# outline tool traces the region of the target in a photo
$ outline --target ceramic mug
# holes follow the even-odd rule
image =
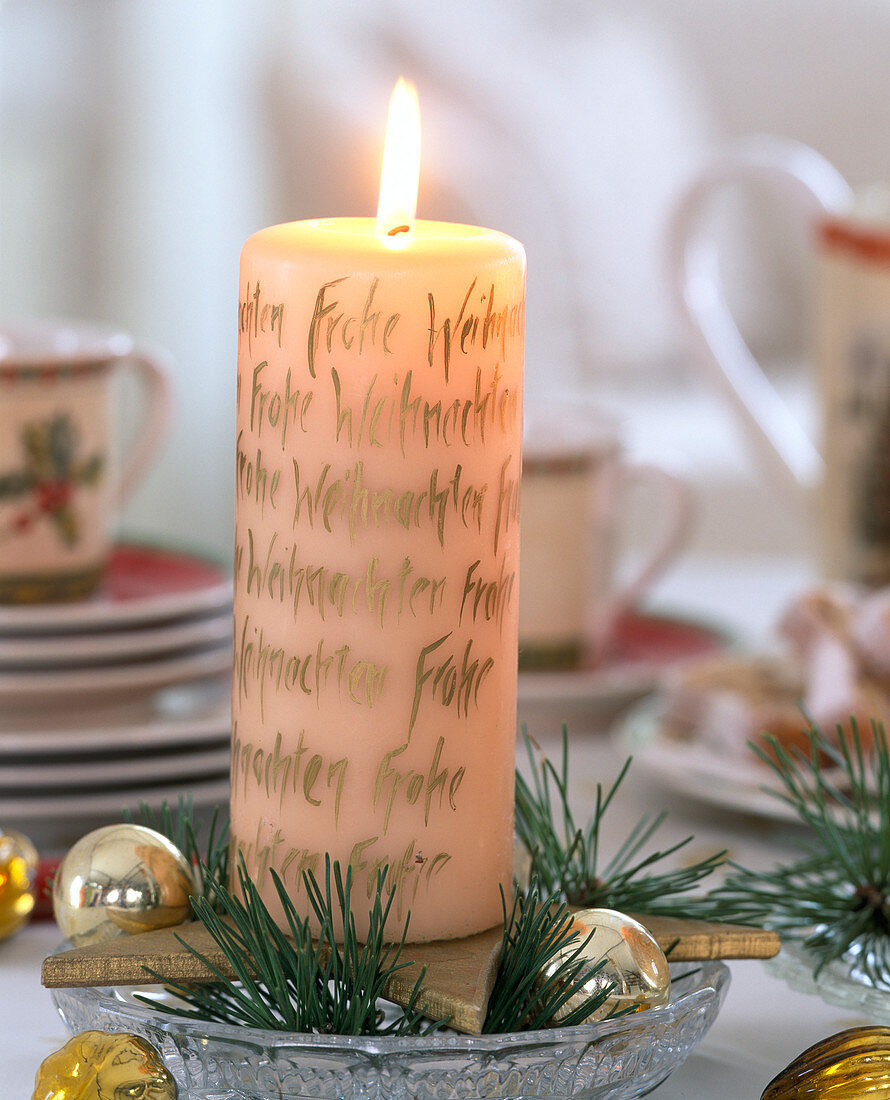
[[[626,455],[617,425],[602,414],[574,402],[525,406],[520,543],[519,628],[520,667],[525,670],[581,667],[595,663],[605,649],[619,615],[637,603],[680,551],[690,531],[691,497],[687,484],[657,465],[632,461]],[[662,518],[653,520],[655,542],[627,580],[618,581],[618,534],[635,486],[647,484],[657,492]]]
[[[167,432],[171,407],[170,386],[162,352],[138,350],[129,336],[112,329],[69,322],[38,322],[0,326],[0,603],[42,603],[86,598],[99,586],[110,549],[114,521],[145,472]],[[114,415],[111,379],[117,368],[125,366],[137,372],[144,391],[143,412],[121,471],[112,471],[111,444]]]
[[[750,137],[718,158],[689,186],[674,212],[670,230],[670,281],[676,307],[701,364],[720,386],[742,420],[769,472],[797,493],[813,491],[818,509],[821,567],[826,576],[877,586],[890,583],[890,232],[890,194],[881,187],[856,196],[834,167],[811,148],[779,137]],[[714,243],[703,226],[703,216],[717,191],[753,180],[782,191],[812,225],[817,279],[813,344],[821,421],[821,443],[813,443],[769,382],[736,327],[721,290]]]

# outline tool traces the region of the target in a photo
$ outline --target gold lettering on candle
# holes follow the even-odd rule
[[[382,799],[384,805],[383,822],[383,831],[386,835],[392,809],[398,793],[411,806],[417,805],[423,793],[424,824],[429,824],[430,814],[434,799],[438,796],[436,806],[441,809],[447,786],[448,804],[453,811],[457,808],[455,798],[467,771],[462,765],[455,769],[439,767],[446,740],[440,736],[437,742],[428,768],[425,773],[414,769],[398,770],[393,761],[408,749],[408,741],[383,755],[376,775],[371,806],[376,810]]]
[[[358,535],[365,530],[400,526],[407,531],[434,526],[438,543],[444,547],[447,518],[457,519],[463,528],[482,532],[488,485],[475,485],[463,479],[463,465],[458,463],[451,474],[444,473],[437,467],[430,472],[428,481],[421,487],[399,491],[390,487],[372,488],[365,483],[365,462],[358,461],[339,476],[332,476],[331,463],[324,464],[314,482],[306,479],[297,459],[293,459],[295,500],[291,525],[295,529],[305,520],[310,529],[317,529],[319,522],[326,531],[332,532],[334,520],[346,520],[351,545],[355,543]],[[518,518],[518,480],[505,477],[509,458],[500,471],[501,482],[494,538],[496,544],[500,529],[508,530]]]
[[[500,471],[496,514],[494,524],[493,549],[496,556],[498,552],[501,534],[506,535],[519,521],[520,493],[519,477],[508,476],[508,470],[512,464],[512,456],[508,456],[502,465]]]
[[[334,823],[338,821],[349,759],[344,757],[328,762],[321,753],[313,753],[304,761],[308,749],[305,743],[306,730],[300,729],[295,747],[289,751],[285,748],[282,732],[277,730],[272,751],[241,740],[237,721],[233,725],[232,786],[241,785],[245,795],[251,781],[270,798],[277,794],[279,807],[283,807],[286,795],[299,795],[301,789],[306,801],[313,805],[321,805],[321,799],[314,797],[312,792],[320,775],[325,774],[324,786],[327,791],[333,791]]]
[[[265,718],[266,693],[300,693],[313,699],[318,707],[323,694],[335,687],[338,696],[358,705],[372,708],[380,697],[389,667],[355,656],[349,643],[332,649],[324,638],[300,653],[284,646],[277,646],[266,637],[264,628],[253,625],[248,614],[239,626],[236,618],[234,665],[236,696],[241,703],[252,697],[253,689],[257,690],[261,717]]]
[[[336,400],[336,421],[335,440],[340,443],[342,434],[349,446],[360,447],[365,441],[372,446],[382,446],[386,436],[379,433],[379,421],[389,407],[389,418],[391,422],[394,411],[394,404],[389,398],[372,396],[379,375],[374,375],[367,387],[363,397],[357,429],[353,434],[353,409],[348,406],[342,407],[342,391],[339,374],[336,368],[332,366],[331,374]]]
[[[355,574],[331,569],[323,564],[307,562],[301,555],[299,543],[283,543],[275,530],[264,548],[259,540],[263,537],[247,527],[247,556],[245,561],[243,539],[236,533],[235,575],[243,582],[246,595],[290,607],[293,621],[298,621],[301,611],[312,612],[324,623],[330,615],[341,619],[348,614],[371,613],[380,627],[384,628],[391,592],[396,594],[395,610],[397,621],[406,612],[414,619],[420,614],[433,615],[444,608],[448,588],[447,576],[431,577],[418,573],[410,557],[405,556],[394,578],[382,575],[379,556],[370,558],[363,570]],[[501,619],[513,587],[513,579],[504,577],[502,565],[498,599]],[[489,595],[486,599],[486,608],[493,598]],[[481,593],[474,602],[479,603]]]
[[[340,299],[327,300],[328,291],[349,280],[347,275],[322,284],[317,293],[308,335],[307,360],[310,376],[316,378],[316,365],[321,337],[325,338],[324,346],[329,354],[333,353],[335,346],[345,351],[356,350],[358,355],[362,355],[368,348],[376,346],[381,312],[372,308],[379,281],[378,277],[371,280],[361,314],[351,315],[340,309]],[[381,346],[384,354],[392,354],[391,338],[401,315],[395,311],[387,317],[381,328]]]
[[[492,341],[496,342],[501,357],[506,356],[508,341],[522,337],[524,330],[524,301],[495,309],[495,285],[491,283],[487,292],[474,295],[479,277],[472,279],[455,318],[447,316],[438,324],[436,298],[432,292],[428,293],[429,324],[427,357],[429,366],[434,368],[437,345],[442,342],[442,364],[445,381],[449,381],[451,356],[456,347],[464,355],[474,350],[478,342],[484,352]],[[468,304],[477,298],[485,314],[467,310]]]
[[[281,473],[277,468],[270,471],[263,461],[261,448],[257,447],[255,451],[255,459],[241,447],[244,434],[243,430],[238,433],[236,451],[236,499],[252,499],[260,505],[260,516],[264,516],[267,499],[271,508],[275,510],[275,495],[279,485]]]
[[[471,704],[478,705],[479,690],[494,666],[494,658],[471,657],[473,646],[472,638],[467,641],[459,666],[453,653],[448,653],[442,662],[437,655],[434,660],[430,660],[452,635],[451,631],[422,648],[416,662],[414,691],[408,727],[409,741],[415,725],[424,695],[444,707],[454,707],[458,717],[465,717],[469,714]]]
[[[347,862],[356,877],[361,876],[365,879],[367,898],[373,897],[378,873],[386,872],[388,886],[395,894],[394,902],[399,920],[403,920],[415,899],[421,883],[428,885],[431,879],[442,872],[453,856],[448,851],[437,851],[431,856],[424,856],[416,838],[412,838],[401,852],[396,853],[372,851],[381,839],[377,834],[356,840],[352,845]],[[283,850],[283,835],[279,827],[270,841],[264,844],[258,824],[254,841],[245,841],[233,836],[234,848],[243,855],[246,862],[257,867],[253,877],[259,889],[265,885],[270,868],[275,870],[292,895],[298,895],[303,888],[303,874],[309,871],[317,878],[324,861],[324,853],[303,847]]]
[[[258,279],[252,290],[250,280],[246,285],[245,296],[239,301],[239,332],[246,337],[248,350],[252,350],[253,340],[263,333],[268,332],[276,336],[278,347],[281,347],[285,308],[283,303],[267,303],[262,300],[260,283]]]
[[[313,391],[304,391],[292,387],[292,370],[287,368],[283,392],[262,386],[262,374],[268,367],[268,361],[264,360],[256,365],[253,370],[252,388],[249,421],[250,430],[261,434],[264,420],[279,438],[281,450],[286,448],[289,427],[295,423],[301,432],[308,431],[306,419],[313,396]]]
[[[423,857],[416,839],[411,839],[401,854],[394,857],[387,853],[372,856],[370,850],[381,838],[374,836],[355,842],[350,854],[349,863],[355,874],[365,876],[367,897],[373,894],[378,873],[385,870],[387,874],[387,886],[394,891],[394,903],[398,920],[403,920],[417,896],[418,889],[422,881],[426,884],[436,875],[441,872],[452,857],[450,853],[441,851],[430,857]]]
[[[327,316],[335,311],[338,304],[336,300],[329,304],[325,303],[325,293],[345,281],[345,275],[322,285],[317,292],[312,318],[309,327],[307,349],[307,360],[309,372],[312,378],[316,377],[315,362],[321,333],[320,324]]]
[[[278,532],[273,532],[264,550],[260,546],[253,529],[247,528],[247,572],[244,582],[247,595],[289,606],[295,623],[302,609],[314,612],[323,623],[331,613],[341,619],[349,611],[356,614],[363,609],[373,614],[382,628],[394,579],[381,576],[379,557],[372,556],[362,572],[354,574],[332,569],[323,564],[308,562],[301,556],[299,543],[279,543]],[[439,594],[445,580],[430,579],[424,584],[433,588],[432,600]],[[240,547],[236,558],[236,571],[239,576],[243,559],[243,551]],[[411,560],[407,559],[397,577],[402,585],[405,566],[411,572]],[[400,613],[404,595],[400,586]]]
[[[429,312],[429,332],[428,361],[430,368],[434,367],[436,345],[441,338],[443,346],[442,359],[444,379],[448,383],[450,369],[452,325],[451,318],[447,317],[437,329],[436,320],[436,302],[434,293],[429,292],[427,296]],[[468,302],[476,284],[475,277],[468,289],[461,305],[456,319],[454,323],[455,327],[459,325],[462,319]]]
[[[363,446],[382,447],[394,439],[394,429],[398,428],[398,440],[402,456],[407,455],[409,444],[420,438],[427,449],[435,445],[472,447],[485,440],[487,428],[498,429],[505,434],[513,433],[518,421],[518,392],[502,385],[502,376],[497,363],[492,370],[490,381],[484,381],[481,367],[476,369],[474,395],[470,398],[457,398],[445,403],[439,398],[433,401],[414,391],[414,370],[408,370],[402,379],[397,374],[393,379],[396,395],[379,393],[380,375],[374,374],[360,398],[360,404],[353,406],[345,396],[339,371],[331,366],[331,377],[335,400],[335,440],[356,449]]]
[[[503,625],[505,611],[513,606],[516,588],[516,572],[506,572],[505,560],[502,555],[499,559],[499,573],[496,580],[485,581],[477,572],[482,562],[478,559],[469,566],[465,575],[460,607],[459,622],[463,622],[464,612],[469,608],[473,620],[496,621],[500,630]]]
[[[433,615],[443,607],[446,593],[447,577],[431,578],[416,575],[410,558],[406,557],[403,561],[399,574],[399,598],[398,613],[400,618],[406,606],[412,617],[416,617],[419,609]]]

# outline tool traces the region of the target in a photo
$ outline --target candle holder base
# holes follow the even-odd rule
[[[501,1035],[472,1036],[446,1031],[422,1038],[383,1038],[287,1034],[171,1017],[135,1001],[130,990],[103,988],[54,989],[51,996],[71,1033],[92,1029],[128,1031],[144,1037],[157,1047],[178,1083],[180,1100],[343,1100],[490,1100],[503,1097],[557,1100],[631,1100],[649,1093],[683,1063],[714,1022],[729,983],[729,968],[716,961],[697,965],[673,964],[671,1003],[611,1021],[566,1028]]]

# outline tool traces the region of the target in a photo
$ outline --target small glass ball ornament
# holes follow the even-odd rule
[[[38,1070],[32,1100],[128,1100],[133,1097],[142,1100],[177,1100],[178,1092],[176,1082],[162,1061],[156,1049],[145,1039],[129,1033],[108,1033],[100,1031],[85,1031],[73,1037],[63,1047],[46,1058]]]
[[[760,1100],[801,1100],[808,1097],[818,1100],[883,1100],[890,1100],[890,1028],[876,1025],[850,1028],[835,1034],[809,1047],[769,1083]]]
[[[38,854],[30,840],[18,832],[0,830],[0,941],[10,936],[26,923],[36,903],[35,884],[38,861]]]
[[[605,1001],[584,1018],[586,1023],[604,1019],[613,1013],[630,1009],[637,1011],[668,1003],[670,996],[670,975],[667,960],[657,942],[645,927],[631,917],[615,910],[595,908],[573,912],[573,929],[581,935],[557,954],[540,975],[540,982],[548,980],[559,965],[572,957],[586,937],[591,936],[578,957],[593,965],[605,958],[605,963],[584,986],[582,991],[570,998],[555,1015],[552,1024],[557,1025],[589,999],[615,983]]]
[[[75,946],[104,942],[124,934],[140,933],[181,923],[191,917],[190,896],[198,893],[192,869],[185,857],[166,837],[149,828],[133,824],[117,824],[94,830],[75,844],[61,862],[54,881],[53,906],[56,919],[65,937]]]

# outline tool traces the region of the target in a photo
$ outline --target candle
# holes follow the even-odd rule
[[[408,124],[413,195],[389,197],[396,154],[388,133],[378,217],[303,221],[263,229],[246,242],[240,261],[232,800],[233,840],[267,903],[276,908],[273,867],[302,911],[308,911],[302,872],[323,873],[325,852],[352,869],[354,907],[359,918],[384,866],[395,894],[393,912],[417,941],[467,935],[496,924],[502,916],[499,886],[508,890],[512,871],[517,632],[518,527],[525,266],[523,247],[502,233],[470,226],[414,220],[420,123]]]

